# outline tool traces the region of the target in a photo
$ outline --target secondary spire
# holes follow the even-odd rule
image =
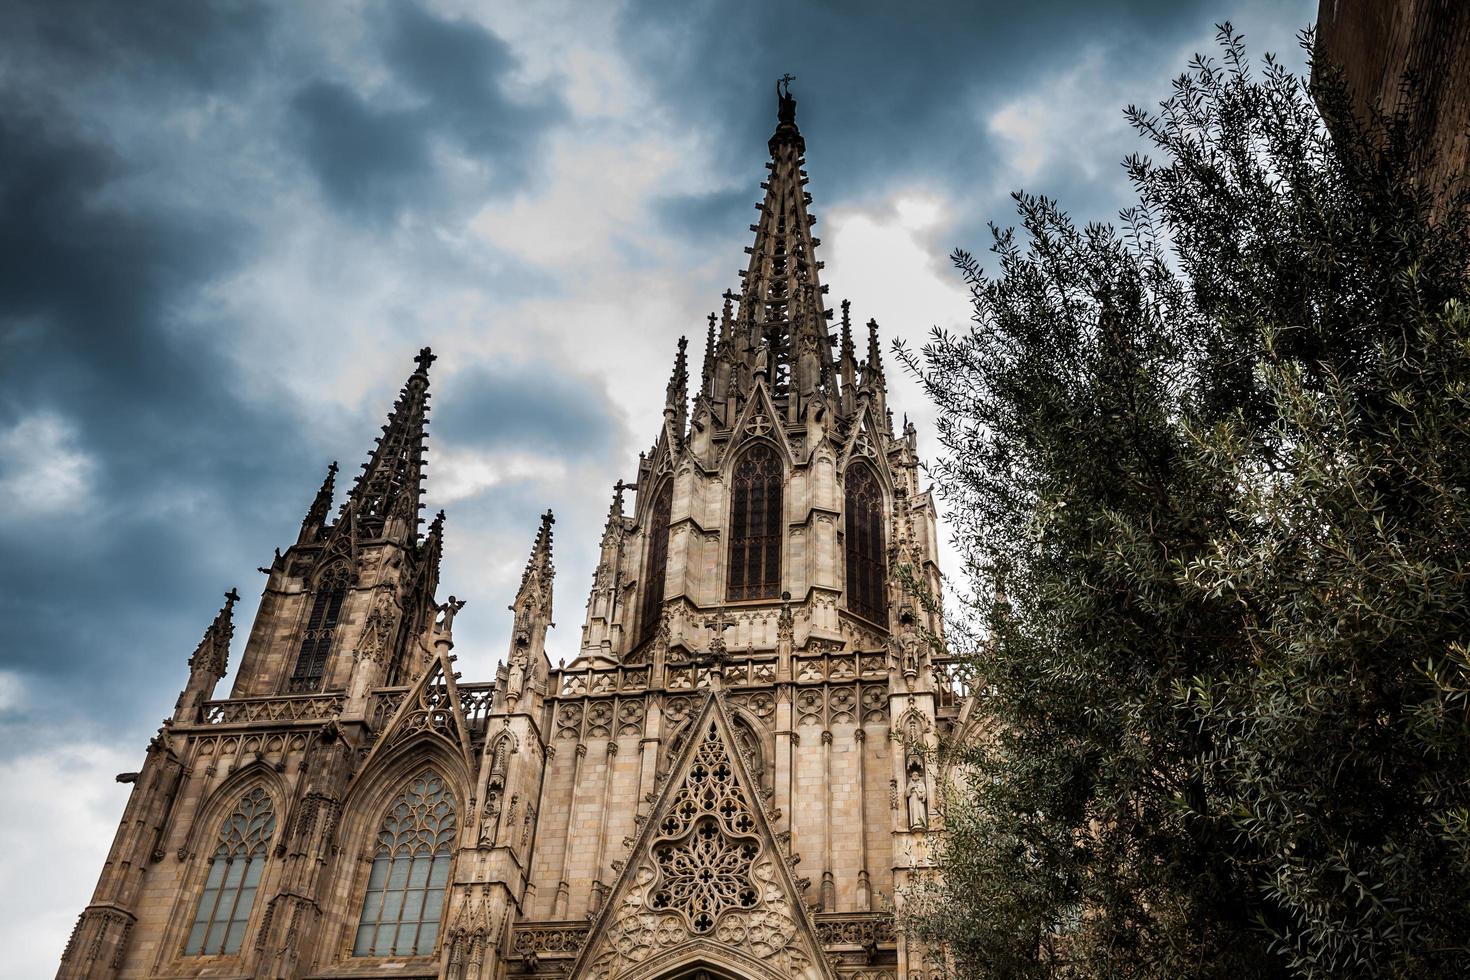
[[[359,531],[368,536],[399,537],[410,544],[416,538],[423,487],[423,469],[425,465],[425,435],[428,411],[428,369],[436,358],[428,347],[423,347],[415,358],[416,368],[405,383],[376,444],[344,507],[353,507]]]

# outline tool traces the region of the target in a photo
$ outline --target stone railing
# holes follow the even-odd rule
[[[338,715],[345,702],[345,694],[339,693],[228,699],[205,702],[202,711],[203,721],[208,724],[240,724],[256,722],[283,722],[321,720]]]
[[[472,733],[482,734],[492,709],[495,687],[493,682],[456,684],[461,709]],[[370,696],[367,721],[374,732],[381,732],[391,719],[411,688],[405,686],[375,689]]]
[[[477,733],[483,733],[492,708],[495,690],[494,682],[457,684],[461,709],[471,730]]]
[[[576,955],[585,941],[590,927],[586,921],[549,922],[520,925],[515,928],[512,941],[512,956],[523,959],[532,958],[570,958]]]
[[[886,912],[837,913],[816,913],[814,917],[819,941],[825,947],[849,946],[869,949],[895,945],[893,916]]]
[[[367,715],[368,726],[375,732],[381,732],[390,720],[408,691],[407,687],[378,688],[370,694]]]
[[[971,693],[972,674],[970,668],[962,662],[948,657],[936,657],[931,660],[938,698],[938,707],[943,708],[955,706],[968,699]]]
[[[799,653],[793,656],[793,673],[797,682],[812,681],[840,681],[858,678],[886,678],[888,674],[887,655],[881,652],[825,652],[814,656]]]
[[[622,665],[617,667],[572,671],[566,670],[558,671],[558,693],[562,696],[594,695],[647,689],[650,669],[647,665]]]

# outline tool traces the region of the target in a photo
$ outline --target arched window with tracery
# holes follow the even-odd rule
[[[883,497],[876,475],[868,464],[859,463],[848,468],[845,483],[845,530],[847,606],[850,611],[880,625],[887,625],[886,569],[885,565]]]
[[[648,531],[648,551],[639,617],[639,645],[652,638],[659,624],[665,588],[672,501],[673,480],[665,480],[656,492],[650,512]]]
[[[185,944],[185,955],[238,954],[250,916],[275,825],[272,802],[263,789],[256,787],[245,794],[222,825],[206,879]]]
[[[769,443],[756,442],[741,455],[733,470],[731,485],[732,504],[727,589],[727,599],[735,601],[778,597],[781,591],[781,545],[783,514],[783,468],[775,450]]]
[[[428,769],[418,775],[392,803],[381,825],[353,949],[354,956],[411,956],[432,954],[437,941],[449,882],[457,824],[456,800],[441,776]]]
[[[314,592],[312,606],[302,638],[296,662],[288,684],[288,693],[314,693],[321,689],[328,657],[332,648],[341,611],[348,589],[348,574],[345,566],[337,565],[324,574],[318,582]]]

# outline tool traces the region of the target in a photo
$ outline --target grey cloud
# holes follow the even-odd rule
[[[522,97],[507,94],[508,76],[519,65],[509,46],[493,33],[470,21],[440,19],[413,2],[392,4],[378,25],[381,54],[401,92],[378,93],[374,102],[338,81],[317,79],[299,89],[292,101],[295,138],[328,198],[343,209],[365,218],[388,219],[411,207],[433,207],[443,199],[433,163],[435,140],[457,146],[491,169],[489,192],[501,194],[520,187],[530,176],[530,164],[545,129],[566,117],[561,101],[545,91]]]
[[[51,0],[43,4],[10,3],[0,15],[0,33],[8,37],[13,50],[43,56],[68,75],[121,75],[136,83],[182,83],[206,89],[224,87],[255,66],[267,44],[274,14],[266,4],[249,0],[208,3],[197,0],[153,0],[147,3],[118,3],[111,0]]]
[[[592,456],[617,445],[621,436],[612,403],[599,380],[567,374],[563,369],[544,361],[465,370],[451,376],[435,399],[431,426],[432,438],[451,445],[493,449],[515,448],[558,456]]]
[[[94,713],[93,721],[156,712],[156,687],[192,650],[195,618],[206,614],[213,595],[259,560],[234,548],[237,534],[272,511],[253,498],[231,499],[238,485],[279,488],[294,451],[283,420],[267,407],[243,403],[218,380],[229,375],[207,329],[184,329],[175,316],[176,306],[230,265],[243,234],[220,215],[129,208],[115,192],[131,173],[111,148],[58,115],[27,111],[16,97],[0,118],[0,310],[0,425],[8,427],[35,411],[58,413],[77,428],[79,448],[97,462],[87,512],[19,521],[12,511],[0,518],[0,619],[6,665],[25,671],[34,684],[54,687],[91,681],[113,692],[113,698],[61,700],[57,704]],[[219,538],[209,549],[198,547],[204,527]]]
[[[421,200],[431,168],[427,141],[428,131],[420,112],[376,109],[343,85],[316,79],[298,91],[291,102],[302,150],[327,196],[342,209],[372,215],[392,215],[408,201]]]
[[[698,238],[713,235],[728,235],[746,228],[758,218],[753,206],[759,195],[752,189],[741,187],[710,192],[667,196],[656,202],[657,212],[666,227],[690,237]]]

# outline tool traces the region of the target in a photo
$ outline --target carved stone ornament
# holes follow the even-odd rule
[[[685,946],[730,950],[733,956],[753,957],[782,977],[828,977],[815,935],[760,801],[753,795],[746,767],[737,761],[728,724],[716,715],[713,697],[696,722],[698,738],[684,750],[681,762],[638,842],[620,882],[582,955],[587,977],[605,980],[647,972],[639,967],[656,957],[677,956]]]

